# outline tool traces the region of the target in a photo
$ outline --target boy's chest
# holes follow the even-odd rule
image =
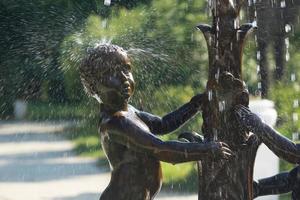
[[[130,110],[127,112],[123,114],[125,114],[124,116],[129,120],[134,123],[134,124],[140,128],[145,131],[150,132],[150,130],[146,123],[141,120],[134,111]]]

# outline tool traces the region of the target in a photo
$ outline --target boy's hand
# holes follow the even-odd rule
[[[237,119],[241,126],[254,133],[257,133],[262,132],[264,123],[260,117],[253,113],[246,107],[242,105],[239,105],[235,107],[235,114]]]
[[[233,152],[232,152],[227,144],[222,142],[209,142],[205,144],[211,145],[210,146],[213,160],[225,159],[228,160],[232,155],[233,157]]]
[[[228,160],[233,154],[229,147],[226,143],[220,142],[210,142],[204,143],[204,140],[202,136],[194,132],[183,132],[185,133],[181,133],[178,137],[179,140],[185,142],[196,142],[204,144],[208,146],[208,149],[210,153],[208,156],[208,158],[210,158],[214,160],[218,160],[223,159]]]

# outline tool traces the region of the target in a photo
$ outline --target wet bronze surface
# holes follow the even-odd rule
[[[295,164],[300,163],[300,144],[296,144],[285,137],[271,127],[264,123],[258,116],[253,113],[247,108],[240,105],[235,108],[237,118],[242,127],[254,133],[256,138],[256,142],[260,143],[262,142],[279,157],[287,161]],[[299,193],[300,179],[300,168],[299,166],[288,172],[282,173],[272,177],[265,178],[260,180],[254,184],[255,188],[254,196],[260,196],[276,194],[281,194],[289,192],[292,192],[293,199],[300,199]]]
[[[242,79],[242,65],[241,67],[243,45],[247,35],[253,28],[251,24],[239,25],[238,17],[241,5],[243,1],[238,1],[234,6],[231,1],[221,0],[212,8],[213,16],[213,22],[212,26],[206,25],[198,25],[197,28],[202,31],[207,42],[209,54],[209,74],[206,91],[208,101],[204,102],[203,117],[204,122],[202,129],[205,140],[210,141],[221,141],[229,144],[233,152],[234,156],[227,162],[216,162],[209,159],[201,161],[199,179],[199,200],[248,200],[253,199],[253,182],[253,169],[256,153],[259,143],[252,143],[247,141],[251,138],[249,132],[244,130],[239,127],[234,115],[234,107],[239,104],[248,106],[249,100],[249,96],[244,84],[240,79]]]
[[[243,1],[236,1],[234,5],[233,2],[225,0],[218,0],[212,9],[213,17],[213,22],[212,26],[206,25],[198,25],[197,28],[202,31],[207,42],[209,55],[209,74],[206,91],[208,101],[203,103],[203,119],[204,123],[202,127],[205,140],[210,141],[221,141],[227,143],[232,149],[234,156],[227,162],[215,162],[209,159],[199,162],[199,195],[199,200],[215,200],[219,199],[230,200],[249,200],[253,199],[253,169],[256,153],[259,145],[263,142],[280,157],[294,163],[299,163],[299,146],[282,137],[273,129],[258,122],[252,122],[253,131],[238,124],[241,119],[234,117],[234,111],[237,105],[244,108],[248,107],[249,95],[242,81],[242,66],[241,66],[243,46],[247,35],[254,28],[251,24],[239,25],[238,15]],[[262,195],[270,191],[293,190],[296,196],[295,188],[298,188],[295,183],[292,190],[290,185],[279,187],[282,182],[288,182],[287,175],[277,175],[281,178],[276,183],[272,177],[264,181],[260,181],[258,185],[254,184],[256,195]],[[249,131],[257,132],[261,131],[261,136],[251,135]],[[253,119],[248,112],[248,116],[244,117],[244,121]],[[257,185],[261,188],[261,194],[257,193]]]
[[[120,47],[113,45],[103,45],[93,49],[83,62],[80,69],[82,82],[88,92],[101,102],[101,107],[99,129],[102,147],[106,155],[111,167],[112,176],[109,184],[105,191],[101,195],[100,199],[105,200],[110,200],[114,199],[123,200],[147,200],[153,199],[156,194],[160,189],[162,180],[160,161],[171,163],[178,163],[203,159],[216,160],[220,160],[229,157],[231,153],[226,144],[218,142],[213,142],[201,143],[197,142],[163,141],[156,136],[169,133],[175,130],[195,115],[202,106],[205,95],[201,94],[194,96],[190,101],[174,111],[161,118],[157,116],[144,112],[140,111],[127,103],[134,90],[134,81],[132,76],[130,63],[125,51]]]

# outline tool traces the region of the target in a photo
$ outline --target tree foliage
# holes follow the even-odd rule
[[[186,100],[192,95],[203,91],[206,85],[208,64],[206,43],[201,33],[194,28],[199,23],[210,23],[206,1],[163,0],[165,1],[153,0],[131,1],[111,0],[111,6],[103,6],[103,1],[89,0],[85,1],[75,0],[60,0],[56,1],[44,0],[37,1],[29,0],[20,0],[6,1],[2,0],[0,8],[1,19],[0,24],[0,63],[1,71],[0,76],[1,90],[0,105],[2,114],[6,115],[12,111],[12,102],[17,98],[33,99],[48,102],[79,102],[85,98],[80,82],[77,68],[86,50],[97,43],[111,42],[126,48],[133,61],[135,78],[137,83],[137,88],[132,103],[139,107],[162,114],[175,108]],[[253,36],[246,45],[244,60],[244,77],[251,92],[255,93],[259,79],[255,76],[256,70],[256,48]],[[288,63],[286,81],[289,82],[289,73],[297,72],[299,57],[296,50],[299,46],[299,30],[295,27],[294,34],[290,39],[289,51],[292,56]],[[166,100],[169,105],[164,107]],[[189,88],[187,93],[184,88]]]

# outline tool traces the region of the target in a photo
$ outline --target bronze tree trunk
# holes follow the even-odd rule
[[[247,89],[242,81],[242,70],[241,66],[242,58],[243,44],[247,35],[253,28],[252,24],[239,25],[239,13],[242,2],[234,2],[227,0],[217,0],[212,2],[213,23],[212,26],[206,25],[198,25],[197,28],[202,31],[207,42],[209,54],[209,75],[206,88],[207,100],[203,108],[203,122],[202,130],[206,141],[221,141],[228,144],[236,155],[227,162],[204,160],[201,164],[199,161],[199,200],[248,200],[253,199],[252,185],[253,177],[253,168],[256,154],[259,144],[250,142],[250,137],[249,133],[239,127],[234,115],[233,109],[235,105],[240,104],[248,106],[249,100]]]

